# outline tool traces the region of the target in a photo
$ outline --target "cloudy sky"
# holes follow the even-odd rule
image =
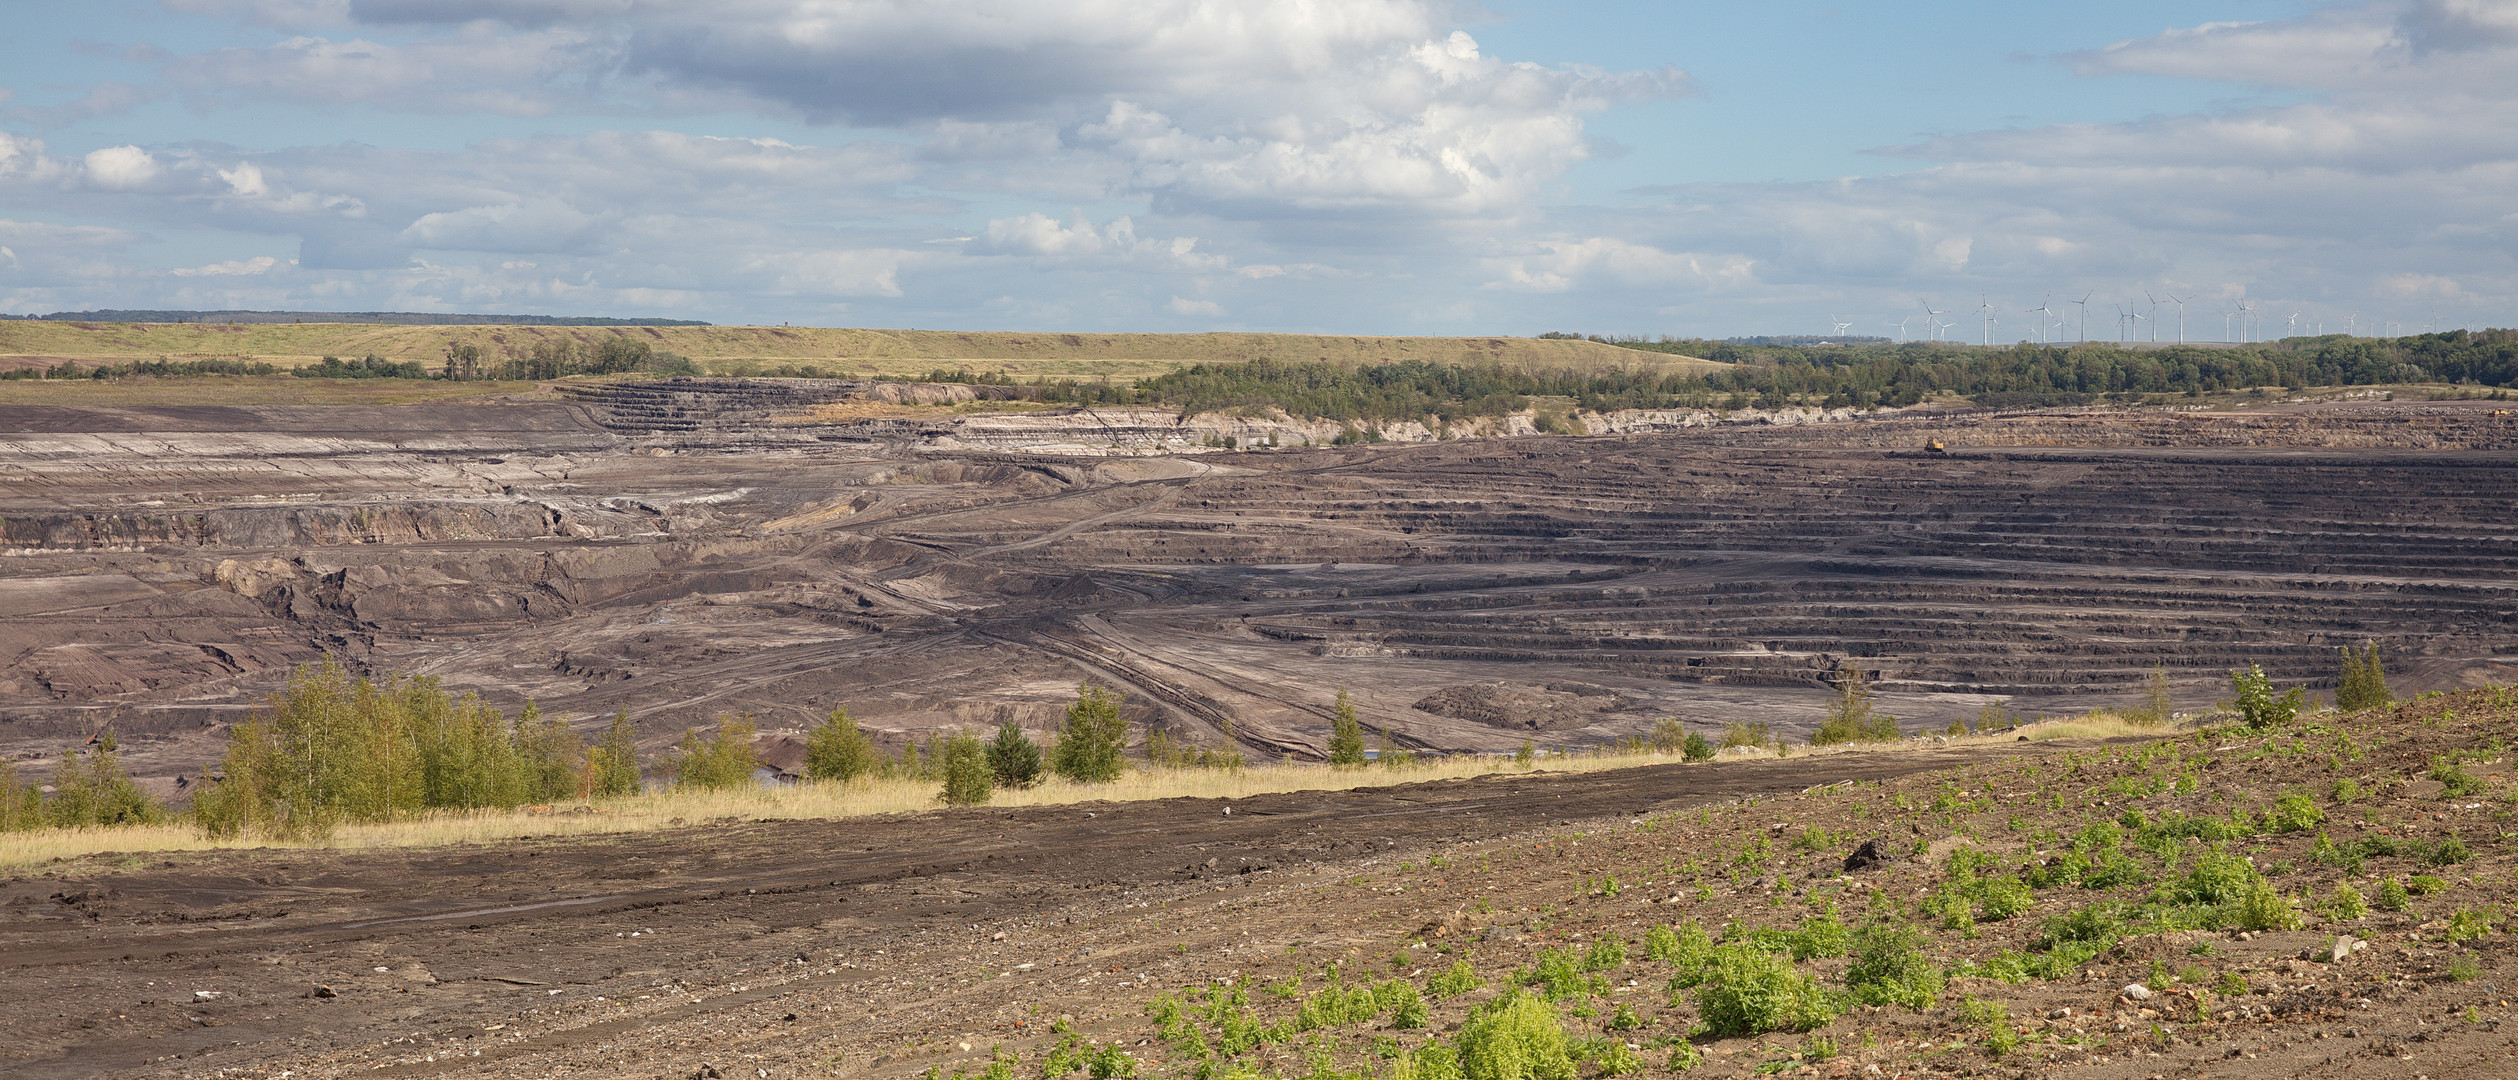
[[[2111,338],[2127,301],[2173,338],[2181,297],[2188,336],[2218,339],[2242,299],[2263,315],[2257,333],[2390,329],[2518,324],[2518,0],[2413,0],[2325,5],[2257,0],[2125,0],[2095,5],[1636,2],[1335,0],[92,0],[79,4],[11,3],[0,47],[0,312],[155,306],[604,314],[861,326],[1527,334],[1555,328],[1637,334],[1924,333],[1923,304],[1948,311],[1948,335],[2009,340],[2055,333]]]

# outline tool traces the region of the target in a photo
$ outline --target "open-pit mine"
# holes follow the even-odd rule
[[[749,714],[781,738],[844,706],[889,742],[1007,717],[1047,728],[1084,679],[1122,690],[1132,719],[1202,744],[1236,741],[1260,758],[1320,756],[1336,692],[1352,690],[1368,728],[1405,747],[1489,751],[1607,744],[1671,716],[1705,731],[1746,719],[1804,732],[1848,669],[1865,672],[1909,731],[1983,713],[2053,714],[2130,700],[2164,666],[2184,707],[2209,705],[2237,666],[2330,686],[2338,646],[2374,641],[2399,692],[2505,681],[2518,658],[2518,421],[2479,403],[2358,401],[2221,411],[1634,413],[1582,417],[1592,436],[1531,435],[1527,415],[1450,433],[1393,424],[1379,443],[1334,446],[1338,423],[988,402],[989,386],[799,380],[679,379],[582,384],[527,395],[399,405],[0,407],[0,753],[36,758],[111,726],[133,772],[161,786],[205,768],[233,724],[298,666],[331,653],[357,670],[437,675],[450,688],[591,722],[626,709],[650,749],[725,715]]]

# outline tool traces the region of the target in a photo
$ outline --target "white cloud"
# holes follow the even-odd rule
[[[145,187],[161,175],[159,162],[147,151],[131,144],[94,150],[83,157],[83,162],[88,180],[94,186],[110,190],[127,190]]]
[[[1750,259],[1736,255],[1714,255],[1666,251],[1613,238],[1594,237],[1576,241],[1541,241],[1536,252],[1487,260],[1496,277],[1489,286],[1536,293],[1563,293],[1581,286],[1602,284],[1684,289],[1694,292],[1737,289],[1755,283],[1754,267]]]
[[[1101,252],[1105,246],[1124,247],[1134,244],[1134,224],[1125,216],[1112,221],[1106,229],[1098,229],[1079,213],[1071,225],[1063,225],[1037,211],[1017,217],[991,220],[982,238],[972,243],[974,253],[1043,256],[1085,255]]]
[[[192,268],[180,268],[170,271],[177,277],[255,276],[267,273],[280,264],[280,260],[270,256],[257,256],[247,260],[234,260]]]
[[[96,84],[78,98],[58,106],[46,107],[20,107],[9,112],[10,118],[44,127],[57,127],[78,121],[122,114],[163,96],[162,91],[111,80]],[[0,95],[0,104],[8,100],[7,95]]]
[[[1223,313],[1222,307],[1215,302],[1174,296],[1165,307],[1176,315],[1202,317],[1220,317]]]

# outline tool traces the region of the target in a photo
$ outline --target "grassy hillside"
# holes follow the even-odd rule
[[[396,360],[436,361],[450,343],[472,343],[490,357],[522,355],[538,340],[567,337],[589,342],[612,336],[637,337],[715,369],[740,374],[744,365],[812,362],[839,373],[893,375],[923,373],[945,363],[1033,376],[1130,378],[1167,372],[1174,364],[1252,360],[1370,362],[1410,360],[1501,365],[1524,369],[1632,370],[1674,371],[1719,368],[1716,364],[1687,357],[1644,353],[1595,342],[1509,338],[1370,337],[1241,333],[1181,334],[1086,334],[761,327],[632,327],[412,326],[357,324],[134,324],[0,321],[0,365],[22,366],[71,358],[88,363],[160,358],[249,357],[291,367],[327,355],[353,357],[372,353]]]

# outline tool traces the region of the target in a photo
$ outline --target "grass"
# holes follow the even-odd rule
[[[291,842],[250,835],[226,840],[205,837],[191,825],[47,830],[0,834],[0,868],[111,854],[291,847],[354,849],[426,847],[494,842],[522,838],[637,833],[740,820],[831,819],[937,809],[939,785],[933,781],[879,780],[695,792],[668,791],[574,805],[503,811],[434,812],[393,822],[343,826],[325,841]],[[1347,790],[1516,772],[1509,763],[1483,756],[1433,759],[1403,770],[1373,768],[1342,770],[1310,765],[1284,765],[1235,772],[1191,769],[1137,769],[1110,784],[1082,785],[1054,778],[1029,789],[998,789],[988,805],[1002,807],[1199,798],[1227,799],[1299,791]],[[1675,755],[1643,753],[1543,757],[1528,773],[1579,773],[1678,761]]]
[[[548,394],[531,382],[452,382],[383,379],[304,379],[282,375],[247,377],[209,376],[166,378],[143,377],[102,380],[0,380],[0,407],[41,405],[117,407],[203,405],[404,405],[508,395]]]
[[[0,325],[0,361],[74,358],[84,361],[247,356],[290,367],[313,362],[322,355],[359,356],[372,353],[396,360],[438,361],[449,343],[472,343],[494,357],[525,349],[538,340],[568,337],[591,342],[609,336],[632,336],[701,362],[712,370],[738,371],[745,365],[820,361],[843,376],[921,376],[944,362],[1005,370],[1020,377],[1129,379],[1168,371],[1173,364],[1253,360],[1369,362],[1412,359],[1558,369],[1709,369],[1726,366],[1692,358],[1645,353],[1592,342],[1514,338],[1373,337],[1239,333],[1183,334],[1071,334],[1010,331],[939,331],[786,327],[619,327],[405,326],[342,323],[218,325],[80,323],[11,321]]]

